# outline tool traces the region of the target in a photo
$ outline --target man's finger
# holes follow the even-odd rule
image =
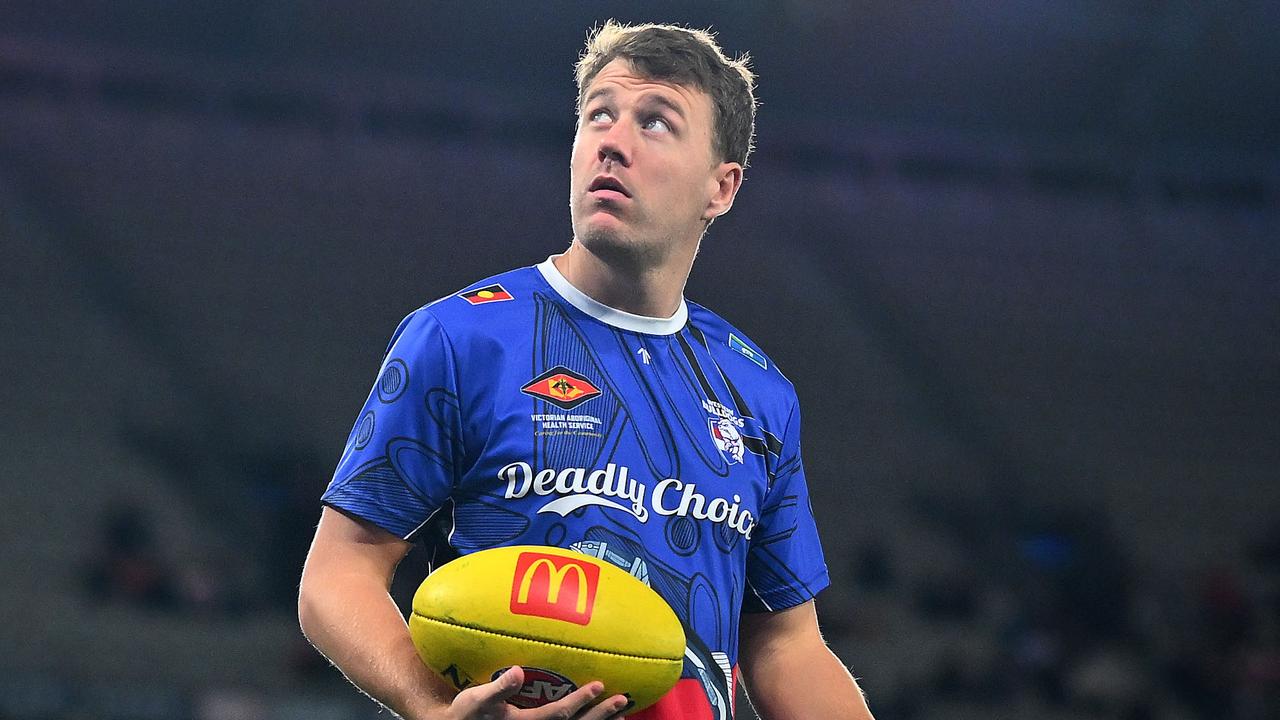
[[[487,707],[491,708],[500,707],[520,690],[524,682],[524,675],[522,666],[517,665],[510,668],[497,678],[490,682],[477,685],[461,692],[455,700],[455,705],[460,700],[474,707],[481,708]]]
[[[577,717],[580,711],[597,698],[603,691],[603,682],[593,681],[576,690],[562,699],[537,708],[526,710],[521,715],[522,720],[566,720]]]
[[[623,695],[615,695],[602,701],[581,716],[581,720],[617,720],[623,717],[622,713],[630,706],[630,699]]]

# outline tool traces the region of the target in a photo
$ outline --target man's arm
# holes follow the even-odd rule
[[[739,661],[744,683],[753,706],[763,720],[873,720],[860,688],[846,668],[827,647],[820,634],[813,600],[803,604],[776,612],[744,613],[741,620]]]
[[[299,597],[299,623],[308,640],[363,691],[404,718],[424,718],[448,705],[454,694],[444,681],[429,670],[419,659],[403,618],[388,592],[396,567],[413,545],[377,527],[325,507],[303,571]]]
[[[476,717],[539,720],[543,718],[581,717],[585,720],[604,720],[626,705],[626,698],[617,695],[587,710],[582,710],[604,690],[599,682],[589,683],[563,699],[537,709],[519,710],[505,703],[523,685],[523,672],[517,667],[492,682],[474,686],[458,694],[420,661],[401,614],[388,592],[397,565],[412,545],[374,525],[325,507],[303,571],[299,599],[299,621],[307,639],[364,692],[406,720],[450,720]]]

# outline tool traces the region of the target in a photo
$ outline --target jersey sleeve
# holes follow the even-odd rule
[[[425,308],[406,317],[393,335],[377,379],[354,425],[332,480],[322,497],[323,503],[369,521],[406,540],[445,504],[458,479],[464,459],[456,366],[452,345],[439,321]]]
[[[813,515],[800,452],[798,405],[793,405],[771,485],[765,496],[757,526],[753,530],[747,561],[747,589],[744,599],[744,611],[753,612],[782,610],[810,600],[830,583]]]

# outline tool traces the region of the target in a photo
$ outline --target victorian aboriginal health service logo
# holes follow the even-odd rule
[[[592,398],[601,394],[601,390],[584,376],[563,366],[557,366],[537,377],[522,387],[521,392],[544,400],[565,410],[570,410]]]
[[[586,626],[591,621],[599,580],[600,568],[592,563],[550,554],[525,551],[518,556],[512,583],[509,608],[512,614],[543,617]]]

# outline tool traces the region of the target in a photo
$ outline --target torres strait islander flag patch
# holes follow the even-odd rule
[[[749,346],[742,340],[734,334],[730,332],[728,346],[764,369],[768,369],[768,365],[767,361],[763,355]]]
[[[460,293],[459,296],[472,305],[477,305],[486,303],[512,300],[514,297],[499,284],[494,284],[485,287]]]

